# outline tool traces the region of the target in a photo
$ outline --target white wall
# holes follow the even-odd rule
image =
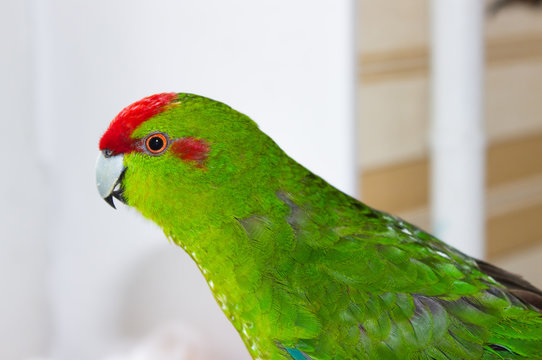
[[[24,1],[2,1],[0,5],[0,43],[2,47],[2,56],[0,56],[0,100],[2,132],[2,169],[0,179],[0,290],[0,359],[16,359],[43,353],[47,348],[49,320],[50,315],[47,311],[46,275],[48,246],[46,233],[48,216],[46,210],[48,200],[45,194],[49,179],[47,170],[42,167],[37,154],[38,135],[33,121],[34,79],[32,68],[32,47],[30,27],[31,20],[27,5]]]
[[[355,193],[353,102],[354,96],[353,0],[286,1],[212,0],[106,1],[30,0],[2,2],[0,14],[5,53],[0,58],[2,75],[10,81],[1,85],[4,133],[10,132],[7,157],[8,171],[0,179],[2,191],[2,237],[0,241],[0,282],[7,295],[0,298],[0,358],[19,358],[50,353],[57,359],[95,359],[119,350],[169,321],[202,334],[209,348],[207,355],[227,359],[249,358],[241,342],[216,305],[200,274],[183,252],[167,242],[159,229],[125,207],[113,212],[98,196],[94,182],[94,167],[98,139],[110,121],[122,107],[149,94],[165,91],[193,92],[221,100],[250,116],[296,159],[349,193]]]

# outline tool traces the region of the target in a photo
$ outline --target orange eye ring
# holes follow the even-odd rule
[[[169,144],[169,140],[166,134],[160,133],[155,133],[148,136],[144,143],[145,145],[145,150],[151,155],[159,155],[163,153],[167,148]]]

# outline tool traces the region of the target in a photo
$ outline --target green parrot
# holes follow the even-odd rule
[[[114,198],[134,208],[162,228],[167,238],[185,250],[198,265],[221,309],[237,330],[253,359],[325,360],[330,359],[415,359],[438,360],[463,359],[542,359],[542,292],[518,276],[466,255],[401,219],[370,207],[336,189],[289,157],[248,117],[220,102],[192,94],[162,93],[145,98],[127,107],[118,114],[100,140],[96,174],[99,193],[114,208]]]

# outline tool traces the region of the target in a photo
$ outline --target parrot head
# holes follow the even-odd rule
[[[97,160],[96,179],[99,193],[106,202],[115,207],[114,199],[138,209],[142,214],[166,228],[168,216],[181,213],[187,218],[208,215],[220,208],[230,207],[257,185],[259,175],[251,169],[268,169],[269,165],[261,167],[263,161],[270,165],[269,158],[259,155],[281,150],[257,126],[250,118],[217,101],[191,94],[163,93],[147,97],[123,109],[113,120],[99,142],[100,153]],[[260,171],[261,178],[268,177],[270,172]],[[252,177],[250,181],[246,177],[249,168]]]

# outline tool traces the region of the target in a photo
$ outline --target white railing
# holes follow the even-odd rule
[[[472,256],[484,257],[484,175],[485,163],[484,156],[485,138],[483,122],[483,84],[484,62],[483,29],[484,7],[482,0],[431,0],[431,81],[432,91],[431,112],[432,116],[431,149],[431,207],[433,229],[438,237]]]

